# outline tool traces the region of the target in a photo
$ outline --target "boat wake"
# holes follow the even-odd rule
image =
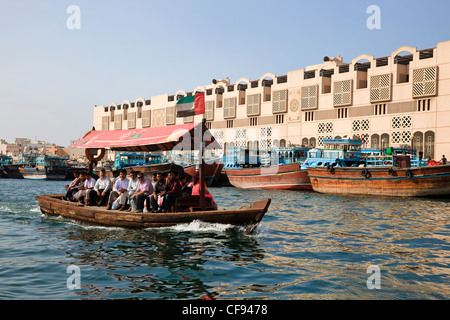
[[[204,222],[196,220],[190,223],[180,224],[173,226],[160,228],[160,230],[170,230],[178,232],[191,232],[198,233],[207,232],[220,233],[224,233],[228,230],[232,229],[237,227],[230,224],[210,223]],[[149,228],[145,230],[150,230],[154,231],[154,228]]]

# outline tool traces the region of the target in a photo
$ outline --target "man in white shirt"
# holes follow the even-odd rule
[[[101,169],[99,173],[99,178],[96,182],[95,187],[94,185],[95,197],[97,206],[101,206],[104,205],[108,198],[110,194],[111,190],[111,180],[106,175],[106,171],[105,169]]]
[[[129,175],[130,175],[130,181],[128,187],[128,201],[129,205],[127,205],[121,209],[119,210],[123,211],[126,210],[135,212],[136,207],[136,202],[134,198],[131,198],[133,194],[134,194],[139,183],[139,179],[137,177],[137,172],[133,171],[131,171]]]
[[[92,197],[92,193],[96,191],[92,190],[94,189],[96,181],[92,176],[93,175],[89,172],[88,171],[85,175],[86,179],[83,186],[79,188],[79,190],[74,196],[76,200],[82,202],[82,198],[84,198],[84,203],[87,205],[93,205]]]
[[[125,177],[127,174],[125,169],[121,169],[119,173],[119,179],[116,179],[114,184],[113,191],[111,192],[107,206],[106,210],[111,210],[112,205],[114,201],[118,198],[119,198],[119,206],[117,209],[119,210],[126,205],[128,195],[128,191],[129,179]]]

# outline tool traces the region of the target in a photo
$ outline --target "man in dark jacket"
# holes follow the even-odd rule
[[[174,172],[169,172],[166,182],[165,190],[160,195],[164,196],[164,200],[162,208],[162,212],[168,212],[168,211],[171,206],[181,194],[181,185],[177,178],[176,177]]]

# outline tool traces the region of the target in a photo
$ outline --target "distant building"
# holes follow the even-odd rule
[[[63,147],[62,147],[54,144],[50,146],[45,148],[45,154],[47,155],[59,157],[65,157],[69,158],[69,156],[68,149],[66,149]]]
[[[298,145],[323,147],[322,139],[359,136],[364,139],[364,147],[377,149],[392,146],[408,145],[429,158],[440,158],[442,154],[450,154],[450,41],[439,43],[433,48],[419,50],[413,47],[405,46],[394,51],[388,56],[376,58],[363,53],[346,64],[340,56],[333,58],[325,57],[321,63],[278,76],[269,72],[256,79],[242,78],[232,84],[228,78],[214,81],[210,84],[198,86],[191,91],[179,90],[171,95],[166,94],[147,98],[141,97],[133,101],[129,100],[94,107],[93,123],[97,130],[117,130],[167,126],[202,120],[202,116],[176,118],[175,105],[178,99],[201,92],[205,92],[205,116],[207,125],[224,150],[229,147],[237,146],[267,149],[275,145],[283,146]]]

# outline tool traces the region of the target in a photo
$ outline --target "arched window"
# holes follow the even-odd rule
[[[381,137],[381,149],[383,150],[387,150],[385,149],[389,148],[390,144],[389,138],[389,134],[382,134]]]
[[[419,131],[414,133],[413,138],[414,138],[412,144],[413,142],[413,149],[416,150],[418,156],[421,151],[423,154],[424,148],[424,134],[421,132]]]
[[[310,138],[309,142],[309,146],[313,148],[317,147],[316,146],[316,139],[314,138]]]
[[[377,134],[373,134],[371,137],[371,148],[374,149],[380,149],[380,136]]]
[[[302,146],[307,147],[309,146],[309,142],[308,138],[303,138],[302,141]]]
[[[434,159],[435,138],[435,135],[433,131],[428,131],[425,133],[424,140],[424,145],[425,149],[424,152],[424,156],[425,158]]]

